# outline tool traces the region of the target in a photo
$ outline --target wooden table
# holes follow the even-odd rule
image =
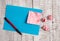
[[[0,0],[0,41],[60,41],[60,0]],[[47,17],[47,15],[51,14],[49,15],[53,15],[53,22],[49,21],[45,22],[46,23],[41,23],[41,25],[45,24],[49,26],[50,30],[49,31],[45,31],[41,29],[40,34],[37,36],[25,35],[24,33],[21,37],[18,33],[14,32],[8,31],[3,30],[3,27],[4,19],[3,19],[5,15],[5,8],[7,4],[19,6],[21,6],[33,8],[38,8],[43,10],[43,14],[42,15],[43,17]]]

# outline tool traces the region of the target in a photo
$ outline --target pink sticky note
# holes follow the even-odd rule
[[[34,24],[39,25],[40,23],[41,14],[37,12],[29,11],[28,20],[27,18],[27,23],[32,24]]]

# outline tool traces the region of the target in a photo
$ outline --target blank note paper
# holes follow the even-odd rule
[[[41,13],[37,12],[29,11],[28,20],[27,18],[27,23],[32,24],[39,25],[40,23]]]

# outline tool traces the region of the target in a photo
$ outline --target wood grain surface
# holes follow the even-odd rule
[[[0,41],[60,41],[60,0],[0,0]],[[5,9],[7,4],[11,5],[20,6],[26,7],[35,8],[42,9],[43,11],[42,17],[47,17],[48,15],[52,15],[53,17],[53,21],[48,21],[44,23],[39,24],[41,25],[41,26],[45,24],[46,26],[47,24],[50,29],[49,31],[45,31],[41,29],[40,30],[39,35],[37,36],[25,35],[24,33],[22,36],[15,32],[7,31],[3,30],[3,26],[5,14]]]

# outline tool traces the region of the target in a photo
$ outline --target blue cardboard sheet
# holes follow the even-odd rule
[[[5,17],[6,17],[15,25],[13,26],[17,26],[16,27],[20,32],[30,34],[34,35],[38,35],[39,33],[40,26],[39,25],[35,25],[26,23],[29,11],[39,12],[42,13],[42,10],[38,9],[31,8],[21,7],[9,5],[7,5],[6,8]],[[11,31],[15,31],[13,27],[12,29],[12,27],[9,23],[4,20],[4,24],[3,29],[6,30]]]

